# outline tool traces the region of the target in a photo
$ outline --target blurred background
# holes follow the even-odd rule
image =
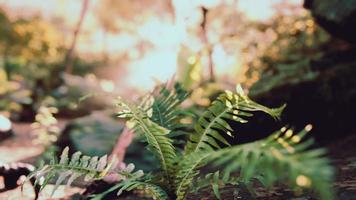
[[[24,160],[33,162],[34,158],[52,147],[61,148],[68,145],[89,155],[110,153],[123,127],[123,123],[114,118],[115,110],[113,102],[117,95],[133,100],[146,92],[152,91],[156,85],[174,80],[181,83],[184,88],[192,91],[190,102],[203,108],[209,105],[218,92],[227,89],[233,89],[239,83],[252,99],[269,106],[277,106],[288,103],[280,124],[266,120],[263,116],[257,116],[251,124],[242,128],[242,133],[264,132],[268,135],[282,124],[287,124],[298,129],[313,123],[313,133],[319,145],[329,145],[354,135],[356,131],[355,117],[356,107],[356,52],[355,48],[356,20],[356,1],[288,0],[86,0],[0,0],[0,162],[10,162]],[[138,145],[127,152],[128,160],[138,157],[136,148],[143,148]],[[238,142],[246,142],[263,136],[252,134]]]
[[[61,0],[49,1],[32,0],[28,1],[2,0],[1,7],[3,28],[1,41],[8,41],[2,45],[4,69],[11,69],[11,73],[17,73],[24,68],[40,69],[38,76],[45,76],[51,73],[59,78],[62,71],[72,75],[84,76],[92,74],[101,79],[106,79],[113,83],[113,88],[107,84],[107,88],[112,88],[122,93],[132,89],[140,91],[146,91],[152,89],[156,81],[166,81],[184,69],[184,65],[192,63],[196,60],[201,63],[201,69],[196,69],[195,78],[214,76],[216,79],[231,83],[253,82],[258,79],[258,72],[249,72],[253,80],[247,81],[246,68],[249,62],[257,61],[257,56],[278,37],[277,33],[283,31],[281,27],[271,27],[273,22],[277,26],[275,19],[283,15],[287,17],[279,22],[287,24],[296,31],[304,30],[311,34],[315,27],[310,20],[308,24],[296,23],[298,18],[308,18],[308,13],[301,8],[302,0],[283,1],[279,0],[263,0],[258,2],[242,1],[221,1],[217,0],[193,1],[100,1],[96,0],[80,1]],[[209,65],[214,67],[214,75],[209,74]],[[47,65],[42,69],[39,65]],[[313,43],[310,38],[308,42]]]
[[[57,107],[74,110],[77,101],[81,96],[100,91],[119,94],[125,97],[149,91],[159,82],[165,82],[173,78],[183,83],[188,87],[193,88],[205,81],[214,81],[227,86],[233,86],[239,83],[248,91],[255,82],[263,77],[278,73],[279,68],[274,62],[279,61],[278,65],[289,63],[300,65],[317,54],[319,49],[329,41],[329,36],[315,24],[308,11],[302,8],[302,0],[273,0],[249,1],[226,0],[168,1],[164,0],[154,1],[77,0],[73,1],[59,0],[44,1],[36,0],[23,1],[11,0],[1,0],[1,74],[2,82],[8,82],[2,93],[9,92],[15,101],[0,104],[4,108],[21,112],[17,117],[30,121],[40,104],[45,98],[52,98],[52,102]],[[295,70],[289,65],[278,78],[286,79],[305,70],[302,66]],[[265,90],[272,85],[257,85],[255,90]],[[273,80],[272,87],[275,82],[282,83],[284,80]]]

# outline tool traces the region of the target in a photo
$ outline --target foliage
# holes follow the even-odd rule
[[[0,66],[0,86],[1,84],[0,93],[0,112],[10,112],[12,115],[12,117],[16,117],[14,115],[19,113],[22,109],[23,105],[30,104],[31,100],[30,96],[32,92],[22,85],[23,81],[19,76],[17,80],[9,80],[5,71]]]
[[[247,118],[252,116],[251,111],[261,111],[270,114],[273,118],[278,118],[284,106],[277,109],[270,109],[254,102],[247,98],[247,96],[235,94],[229,91],[227,91],[220,95],[212,104],[205,113],[203,113],[195,127],[196,134],[192,134],[189,142],[186,147],[186,152],[187,154],[201,150],[205,150],[209,151],[215,148],[219,148],[219,142],[226,145],[229,145],[225,137],[222,136],[221,132],[226,133],[227,136],[234,137],[232,134],[233,130],[232,129],[226,120],[227,119],[233,120],[242,123],[248,123]]]
[[[317,25],[309,13],[297,6],[285,3],[277,6],[277,12],[270,22],[266,23],[259,23],[252,25],[264,35],[259,42],[254,41],[247,43],[245,48],[246,54],[250,54],[250,56],[245,56],[244,67],[246,70],[246,79],[245,84],[250,86],[259,79],[258,83],[251,88],[251,93],[257,93],[267,91],[271,88],[283,84],[288,83],[292,84],[311,79],[317,75],[310,68],[310,61],[321,56],[322,49],[328,48],[327,46],[331,41],[329,35]],[[253,55],[250,51],[254,51]]]
[[[202,82],[202,64],[200,59],[200,55],[199,55],[188,48],[189,47],[182,46],[179,52],[178,57],[178,66],[179,66],[177,70],[177,80],[182,84],[183,88],[187,89],[191,89],[195,87],[201,80]]]
[[[123,112],[119,114],[122,117],[129,117],[128,127],[134,129],[136,133],[144,135],[149,145],[149,148],[155,156],[159,159],[165,182],[165,183],[169,185],[169,182],[174,171],[173,169],[173,165],[176,155],[172,141],[167,135],[169,132],[169,130],[165,128],[150,120],[148,117],[152,117],[152,110],[151,105],[147,106],[146,102],[138,107],[125,102],[123,100],[119,100],[118,105],[123,108]]]
[[[66,51],[62,33],[57,27],[41,17],[20,17],[10,18],[6,12],[0,8],[0,82],[2,86],[0,93],[1,98],[0,103],[0,110],[5,110],[15,114],[20,113],[25,106],[33,115],[39,108],[43,100],[50,96],[56,97],[58,106],[67,108],[73,106],[67,101],[71,101],[71,97],[74,96],[75,100],[79,99],[78,95],[71,94],[64,97],[58,98],[58,91],[61,86],[67,87],[64,78],[61,76],[64,71],[64,59]],[[92,71],[103,63],[94,60],[86,61],[79,57],[74,57],[74,66],[73,73],[77,75],[84,75]]]
[[[60,133],[60,129],[59,129],[57,120],[53,115],[57,113],[58,112],[57,108],[43,105],[39,108],[38,112],[35,117],[35,122],[31,124],[31,125],[33,132],[36,136],[35,142],[36,144],[40,144],[46,147],[48,147],[55,142],[56,142],[58,137]]]
[[[295,135],[291,129],[284,128],[265,139],[248,144],[227,148],[215,153],[209,158],[214,165],[227,166],[223,169],[225,178],[236,168],[241,168],[240,176],[242,180],[249,180],[256,174],[262,175],[257,177],[264,185],[271,186],[274,182],[279,181],[287,183],[294,187],[298,186],[307,188],[312,186],[322,199],[330,199],[332,195],[330,182],[332,181],[332,168],[328,166],[329,160],[322,157],[326,152],[322,149],[309,150],[314,141],[311,139],[300,142],[303,139],[307,132],[311,130],[311,125],[307,125],[304,130]],[[239,161],[234,164],[227,165],[232,162]]]
[[[75,153],[70,157],[68,156],[69,149],[67,146],[62,152],[61,156],[59,161],[53,157],[49,164],[43,165],[40,169],[36,170],[27,177],[27,180],[35,176],[37,181],[34,183],[40,185],[40,192],[52,179],[56,178],[55,186],[52,192],[52,195],[60,185],[62,183],[67,179],[67,186],[71,185],[73,182],[83,176],[84,176],[84,181],[89,181],[103,178],[112,173],[116,173],[120,175],[121,179],[125,180],[131,177],[140,177],[144,174],[141,170],[131,173],[134,169],[134,165],[130,164],[125,168],[119,170],[115,168],[118,162],[114,159],[110,161],[108,160],[107,155],[100,157],[96,156],[92,157],[84,155],[79,151]]]
[[[44,80],[43,85],[48,86],[59,79],[53,79],[53,73],[56,73],[61,66],[55,65],[63,59],[63,47],[61,35],[60,35],[58,30],[52,25],[38,17],[33,17],[28,19],[18,18],[13,20],[7,19],[9,20],[0,21],[4,24],[1,24],[6,30],[0,39],[0,53],[9,79],[11,79],[15,74],[23,76],[31,87],[37,80]],[[1,11],[3,16],[8,17],[5,12]]]
[[[152,118],[151,116],[152,121],[157,123],[166,128],[171,130],[176,128],[176,127],[180,118],[178,117],[182,115],[183,110],[177,108],[189,95],[189,93],[183,89],[180,84],[174,84],[172,91],[166,87],[158,87],[159,93],[156,95],[154,95],[154,101],[152,105]]]
[[[235,146],[230,146],[229,137],[239,137],[229,125],[227,120],[233,120],[240,123],[247,123],[250,117],[257,111],[265,112],[278,120],[284,107],[271,109],[254,102],[245,95],[240,87],[237,87],[237,92],[226,91],[218,97],[196,123],[194,133],[190,133],[187,144],[183,151],[174,146],[174,139],[170,138],[171,130],[167,128],[167,122],[173,120],[170,116],[172,112],[161,113],[154,106],[154,102],[163,97],[175,107],[175,101],[170,101],[172,95],[164,95],[159,98],[153,94],[144,97],[139,104],[130,103],[118,98],[118,105],[121,109],[119,116],[127,119],[127,125],[145,138],[149,149],[159,161],[161,171],[148,175],[125,180],[120,182],[112,188],[97,197],[99,199],[103,197],[110,191],[118,189],[120,195],[122,190],[148,190],[150,195],[155,199],[185,199],[190,192],[194,191],[193,186],[198,188],[207,185],[201,180],[210,180],[214,192],[219,199],[219,183],[231,184],[250,184],[256,179],[268,187],[276,183],[288,183],[292,188],[313,189],[321,199],[328,200],[333,199],[333,193],[331,189],[331,182],[333,175],[333,171],[329,164],[329,160],[324,157],[325,153],[323,149],[310,150],[313,140],[303,138],[311,128],[309,124],[304,130],[295,135],[291,129],[284,128],[268,137],[257,141]],[[200,170],[204,167],[215,167],[215,171],[204,177]],[[168,115],[156,118],[160,114]]]

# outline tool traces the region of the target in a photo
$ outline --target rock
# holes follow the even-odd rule
[[[340,192],[338,196],[340,200],[355,200],[356,198],[356,190],[346,190],[341,192]]]
[[[87,199],[89,197],[87,196],[93,195],[100,194],[108,190],[114,186],[115,186],[116,183],[110,183],[106,182],[103,180],[96,180],[91,183],[86,187],[84,192],[82,194],[78,194],[76,199],[81,200]],[[118,189],[115,190],[107,194],[104,199],[114,199],[112,200],[118,199],[117,195]]]
[[[109,106],[113,105],[113,99],[110,95],[115,93],[107,93],[103,88],[105,81],[99,79],[92,75],[88,75],[84,77],[73,75],[67,74],[63,74],[62,77],[64,84],[52,91],[51,95],[56,99],[55,103],[59,110],[57,116],[67,118],[73,118],[82,117],[89,114],[94,111],[103,110]]]
[[[10,120],[6,117],[0,114],[0,141],[4,140],[12,136],[13,134],[12,128],[12,124]]]
[[[355,118],[356,108],[355,104],[356,100],[356,58],[352,55],[356,52],[355,48],[343,51],[331,52],[320,58],[310,62],[310,67],[315,76],[309,79],[301,79],[297,82],[285,82],[261,92],[254,92],[252,86],[251,91],[251,98],[264,105],[273,107],[282,105],[284,103],[288,104],[282,116],[282,120],[281,124],[289,124],[297,129],[301,129],[308,124],[313,124],[313,128],[312,135],[317,138],[316,142],[327,143],[334,142],[335,139],[341,139],[345,136],[356,132],[356,127]],[[248,133],[259,133],[266,130],[272,130],[277,124],[258,118],[259,121],[257,126],[252,126],[244,131]]]
[[[230,184],[223,187],[219,188],[220,196],[221,194],[221,199],[228,200],[256,200],[256,198],[250,193],[246,187],[241,184],[237,186],[235,185],[230,185]],[[186,200],[194,200],[198,199],[203,200],[210,200],[217,199],[210,185],[209,187],[203,188],[196,193],[191,193],[187,196]]]
[[[329,1],[321,0],[304,0],[304,7],[310,10],[314,18],[316,19],[317,23],[329,32],[334,36],[356,44],[356,1],[352,0],[327,0]]]
[[[133,163],[137,169],[141,169],[145,172],[150,172],[155,171],[159,169],[159,166],[156,164],[159,163],[158,159],[152,154],[153,153],[146,148],[147,144],[143,142],[138,139],[134,139],[127,149],[124,161],[126,163]]]
[[[80,151],[85,155],[94,156],[101,156],[106,154],[110,154],[116,142],[118,137],[121,133],[123,129],[123,125],[119,122],[101,113],[94,113],[94,114],[84,117],[76,119],[68,123],[63,132],[58,140],[57,145],[62,148],[69,146],[71,152]]]

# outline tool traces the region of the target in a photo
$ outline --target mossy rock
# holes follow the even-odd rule
[[[79,118],[72,121],[68,123],[57,143],[57,145],[64,149],[65,146],[69,146],[72,152],[79,151],[86,155],[93,156],[101,156],[106,154],[110,154],[113,148],[116,143],[118,137],[121,133],[123,129],[123,125],[111,118],[102,114],[95,113],[86,117]]]
[[[251,98],[260,103],[272,107],[280,106],[286,102],[287,106],[283,113],[281,125],[288,124],[297,129],[301,129],[308,124],[313,124],[312,136],[316,137],[318,143],[330,143],[334,141],[356,132],[356,125],[354,122],[356,110],[354,103],[356,100],[356,58],[354,57],[356,49],[350,49],[348,50],[330,52],[319,58],[310,62],[310,71],[316,75],[309,78],[304,78],[309,74],[298,74],[295,78],[299,80],[295,82],[291,81],[281,82],[264,90],[256,90],[250,93]],[[260,119],[258,125],[245,129],[246,133],[254,133],[258,134],[265,131],[277,126],[273,123]],[[269,84],[267,80],[263,80],[265,84]],[[262,81],[256,84],[261,85]],[[240,130],[239,134],[244,134]]]
[[[330,33],[334,36],[356,44],[356,36],[355,38],[356,30],[356,1],[352,0],[304,0],[304,7],[310,10],[313,16],[320,25]]]

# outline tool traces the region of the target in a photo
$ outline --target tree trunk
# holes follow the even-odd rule
[[[80,32],[81,28],[83,22],[88,8],[89,2],[89,0],[83,0],[82,7],[79,18],[77,24],[73,33],[73,37],[72,42],[69,49],[68,50],[65,59],[65,64],[66,72],[70,74],[72,73],[73,69],[73,61],[74,53],[77,41],[78,36]]]
[[[6,44],[5,49],[3,55],[3,67],[7,77],[7,80],[11,80],[11,70],[9,66],[7,65],[9,65],[8,60],[8,49],[9,49]]]
[[[107,42],[108,44],[108,36],[109,32],[104,26],[103,30],[102,51],[102,58],[104,62],[107,62],[109,59],[108,47]]]
[[[214,66],[212,57],[213,49],[212,45],[210,45],[208,40],[206,27],[207,19],[207,15],[209,10],[207,8],[203,7],[200,9],[202,9],[203,19],[201,25],[202,37],[202,41],[204,45],[207,50],[208,54],[208,59],[209,77],[209,81],[214,81],[215,79]]]
[[[174,5],[173,0],[168,0],[167,3],[168,8],[169,12],[171,15],[172,19],[172,23],[175,24],[176,22],[176,13]]]

